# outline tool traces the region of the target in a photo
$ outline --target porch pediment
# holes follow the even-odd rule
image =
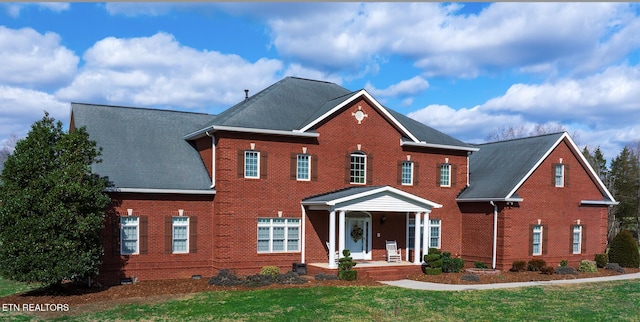
[[[400,212],[429,212],[434,208],[441,208],[442,205],[398,189],[390,186],[375,186],[371,187],[353,187],[309,197],[302,200],[302,205],[308,207],[313,210],[322,210],[327,209],[350,211],[377,211]]]

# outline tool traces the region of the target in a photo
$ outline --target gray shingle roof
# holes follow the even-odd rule
[[[308,197],[301,200],[304,202],[326,202],[338,199],[345,197],[352,196],[364,192],[375,190],[380,188],[384,186],[365,186],[361,187],[348,187],[341,189]]]
[[[469,158],[470,176],[470,185],[458,196],[457,200],[484,199],[490,199],[517,198],[517,196],[509,196],[510,192],[518,185],[533,168],[564,134],[564,132],[544,135],[477,145],[480,150],[471,154]]]
[[[76,127],[86,126],[91,139],[96,141],[98,146],[103,148],[102,162],[94,165],[93,169],[96,173],[108,176],[117,188],[156,189],[197,190],[210,190],[211,181],[198,152],[189,142],[183,139],[183,135],[200,128],[212,119],[215,115],[151,109],[72,103],[72,117]]]

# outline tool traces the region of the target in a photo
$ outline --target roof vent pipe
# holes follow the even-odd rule
[[[245,95],[245,100],[248,100],[249,96],[248,97],[249,89],[244,89]]]

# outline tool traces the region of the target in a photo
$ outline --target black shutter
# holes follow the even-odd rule
[[[457,165],[450,165],[450,185],[451,187],[455,187],[456,186],[457,176],[457,169],[458,169]]]
[[[531,224],[533,225],[529,225],[529,233],[528,252],[529,256],[533,256],[533,232],[535,225]]]
[[[243,178],[244,176],[244,165],[245,151],[243,150],[238,150],[237,159],[237,174],[238,178]]]
[[[574,225],[570,225],[569,240],[569,254],[573,254],[573,235]]]
[[[581,250],[582,254],[585,254],[587,251],[587,230],[585,225],[582,225],[582,233]]]
[[[290,158],[290,180],[297,180],[297,154],[295,153],[291,153]]]
[[[436,167],[436,179],[435,177],[436,182],[436,186],[440,186],[441,184],[441,180],[442,172],[441,174],[442,166],[444,164],[437,164]]]
[[[416,162],[414,162],[413,165],[413,185],[416,186],[418,185],[419,181],[419,164]]]
[[[164,225],[164,243],[165,253],[169,254],[173,252],[172,244],[173,238],[172,230],[173,226],[173,217],[171,216],[165,216]]]
[[[345,157],[345,183],[348,184],[350,183],[351,159],[351,153],[348,151],[347,150]]]
[[[139,219],[139,236],[140,240],[139,241],[140,249],[139,254],[147,254],[148,252],[148,217],[146,216],[140,216]]]
[[[262,179],[266,179],[267,177],[267,167],[268,169],[267,162],[267,156],[268,156],[267,152],[261,152],[260,155],[260,178]]]
[[[404,162],[405,161],[398,161],[397,164],[397,183],[398,185],[402,185],[402,170]]]
[[[113,254],[120,255],[121,253],[121,249],[120,245],[121,237],[120,216],[116,214],[114,214],[110,219],[113,233],[112,240]]]
[[[542,225],[542,254],[545,255],[548,253],[548,237],[549,233],[548,229],[548,225]]]
[[[570,179],[569,170],[569,164],[565,164],[564,167],[564,186],[567,187],[569,186],[569,181],[570,183],[569,177]]]
[[[198,238],[197,230],[198,232],[198,225],[197,218],[196,216],[192,216],[190,217],[189,218],[189,252],[192,253],[197,253]]]
[[[373,184],[373,153],[369,153],[366,157],[367,157],[367,163],[366,176],[367,176],[366,180],[366,184]]]
[[[318,156],[314,154],[315,155],[311,155],[311,181],[317,181],[318,179]]]

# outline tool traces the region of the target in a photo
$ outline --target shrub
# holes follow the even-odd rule
[[[315,275],[315,280],[319,281],[332,280],[338,280],[338,276],[336,275],[330,274],[320,273]]]
[[[622,274],[626,273],[625,272],[624,268],[622,268],[619,264],[615,263],[607,263],[604,268],[604,269],[608,270],[612,270]]]
[[[622,230],[612,241],[610,245],[609,256],[609,262],[618,263],[622,267],[636,268],[640,267],[640,255],[638,251],[638,244],[629,230]]]
[[[597,267],[595,261],[582,260],[579,265],[577,270],[581,272],[597,273]]]
[[[579,274],[578,273],[575,268],[567,266],[562,266],[555,269],[555,274],[566,275],[570,274],[575,275]]]
[[[544,260],[540,259],[533,259],[528,262],[527,269],[530,271],[540,271],[546,266],[546,262]]]
[[[526,271],[527,267],[527,263],[524,261],[514,261],[512,264],[512,269],[511,267],[510,271],[515,272],[522,272]]]
[[[561,259],[560,266],[561,267],[567,267],[568,265],[568,260],[564,259],[562,261]]]
[[[303,284],[307,283],[307,280],[301,277],[300,276],[297,272],[289,271],[287,273],[283,274],[278,274],[275,280],[278,284]]]
[[[357,271],[351,269],[357,264],[352,260],[352,258],[350,255],[350,250],[344,248],[343,253],[343,257],[339,259],[338,268],[338,278],[342,280],[352,281],[357,279]]]
[[[606,266],[609,261],[609,255],[605,254],[596,254],[595,258],[596,264],[600,268],[602,268]]]
[[[246,277],[244,281],[243,280],[242,285],[250,287],[255,287],[266,286],[271,285],[274,281],[275,279],[270,275],[254,274],[256,275],[251,275]]]
[[[474,262],[474,264],[475,269],[476,268],[483,269],[488,269],[488,265],[486,263],[478,261]]]
[[[429,253],[423,256],[424,261],[423,270],[425,274],[430,275],[440,275],[443,271],[443,267],[444,261],[443,254],[439,250],[434,248],[430,248]]]
[[[438,275],[442,274],[442,267],[435,268],[431,267],[426,267],[424,270],[425,274],[430,275]]]
[[[263,266],[260,273],[262,275],[268,275],[274,278],[276,278],[280,272],[280,268],[277,266]]]
[[[540,269],[541,273],[547,275],[553,275],[555,271],[555,269],[554,267],[546,266]]]
[[[461,272],[464,267],[464,263],[465,263],[464,259],[460,258],[443,257],[443,261],[442,268],[443,272],[448,273],[452,273],[450,272],[456,273]]]
[[[220,270],[217,276],[213,276],[209,281],[209,285],[224,286],[236,286],[242,284],[242,281],[228,270],[227,269],[224,269]]]

